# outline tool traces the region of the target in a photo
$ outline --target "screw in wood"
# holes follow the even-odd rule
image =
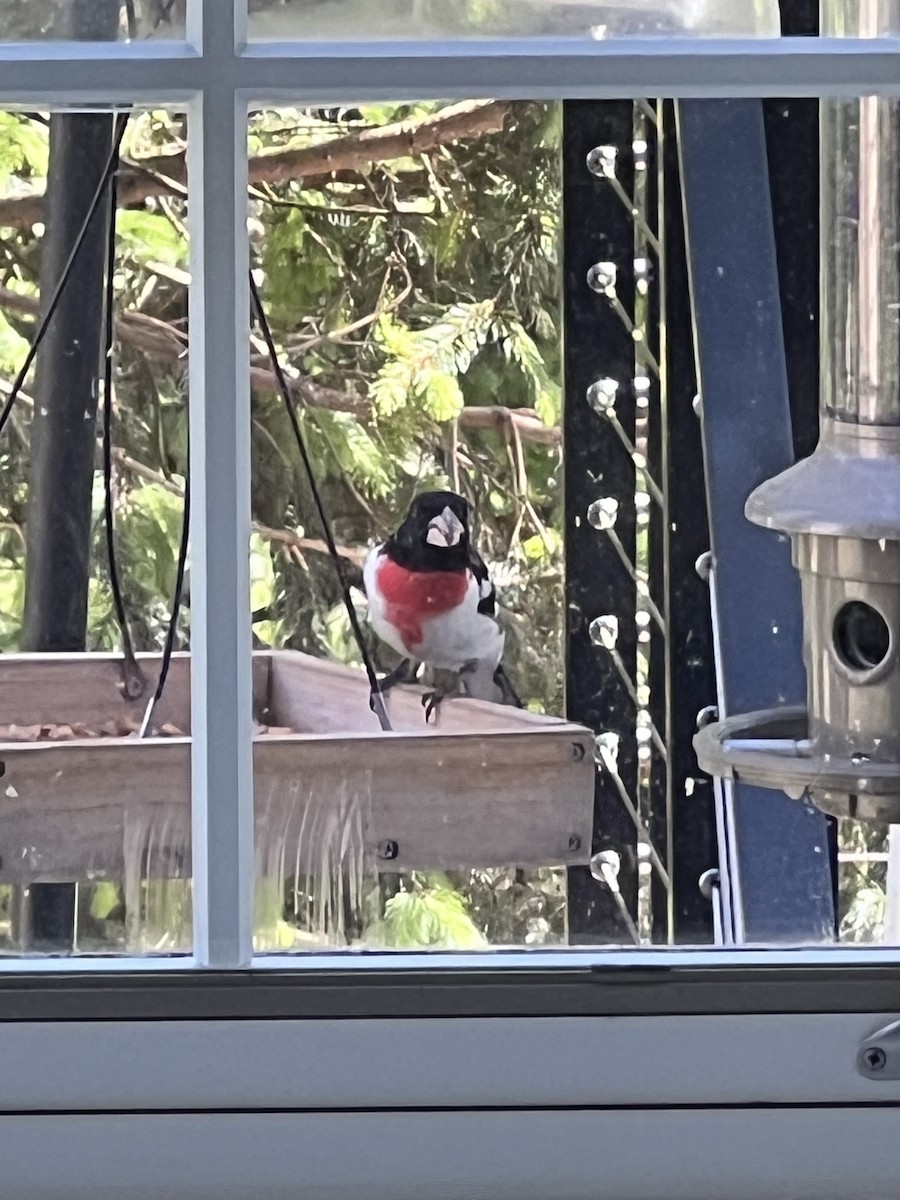
[[[585,748],[583,744],[577,742],[572,744],[572,757],[574,761],[582,761],[585,756]]]
[[[399,848],[397,841],[388,839],[379,844],[377,850],[378,856],[383,860],[390,861],[398,858]]]
[[[568,850],[571,852],[576,852],[580,850],[582,845],[582,841],[580,836],[573,834],[568,839]]]

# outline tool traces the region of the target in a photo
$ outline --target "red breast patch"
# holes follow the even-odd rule
[[[468,573],[465,569],[453,572],[427,572],[407,570],[384,556],[378,567],[377,582],[386,606],[386,618],[398,631],[410,654],[423,640],[423,621],[450,611],[463,602],[468,586]]]

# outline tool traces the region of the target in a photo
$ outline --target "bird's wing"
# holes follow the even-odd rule
[[[496,616],[496,591],[492,582],[486,565],[475,549],[470,544],[469,553],[469,567],[478,586],[478,601],[477,610],[479,614],[494,617]]]

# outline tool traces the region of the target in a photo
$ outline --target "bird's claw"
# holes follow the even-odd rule
[[[423,694],[421,702],[425,710],[425,721],[429,724],[432,715],[436,713],[444,697],[443,693],[436,691]]]

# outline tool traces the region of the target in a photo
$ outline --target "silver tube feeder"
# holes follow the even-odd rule
[[[834,815],[887,823],[900,823],[900,100],[870,96],[821,102],[821,351],[820,442],[813,456],[759,487],[746,502],[749,520],[792,537],[793,561],[801,576],[808,697],[807,710],[776,709],[727,720],[702,730],[695,740],[700,766],[714,774],[781,789]],[[900,34],[900,0],[821,0],[821,28],[824,35],[872,37]]]

